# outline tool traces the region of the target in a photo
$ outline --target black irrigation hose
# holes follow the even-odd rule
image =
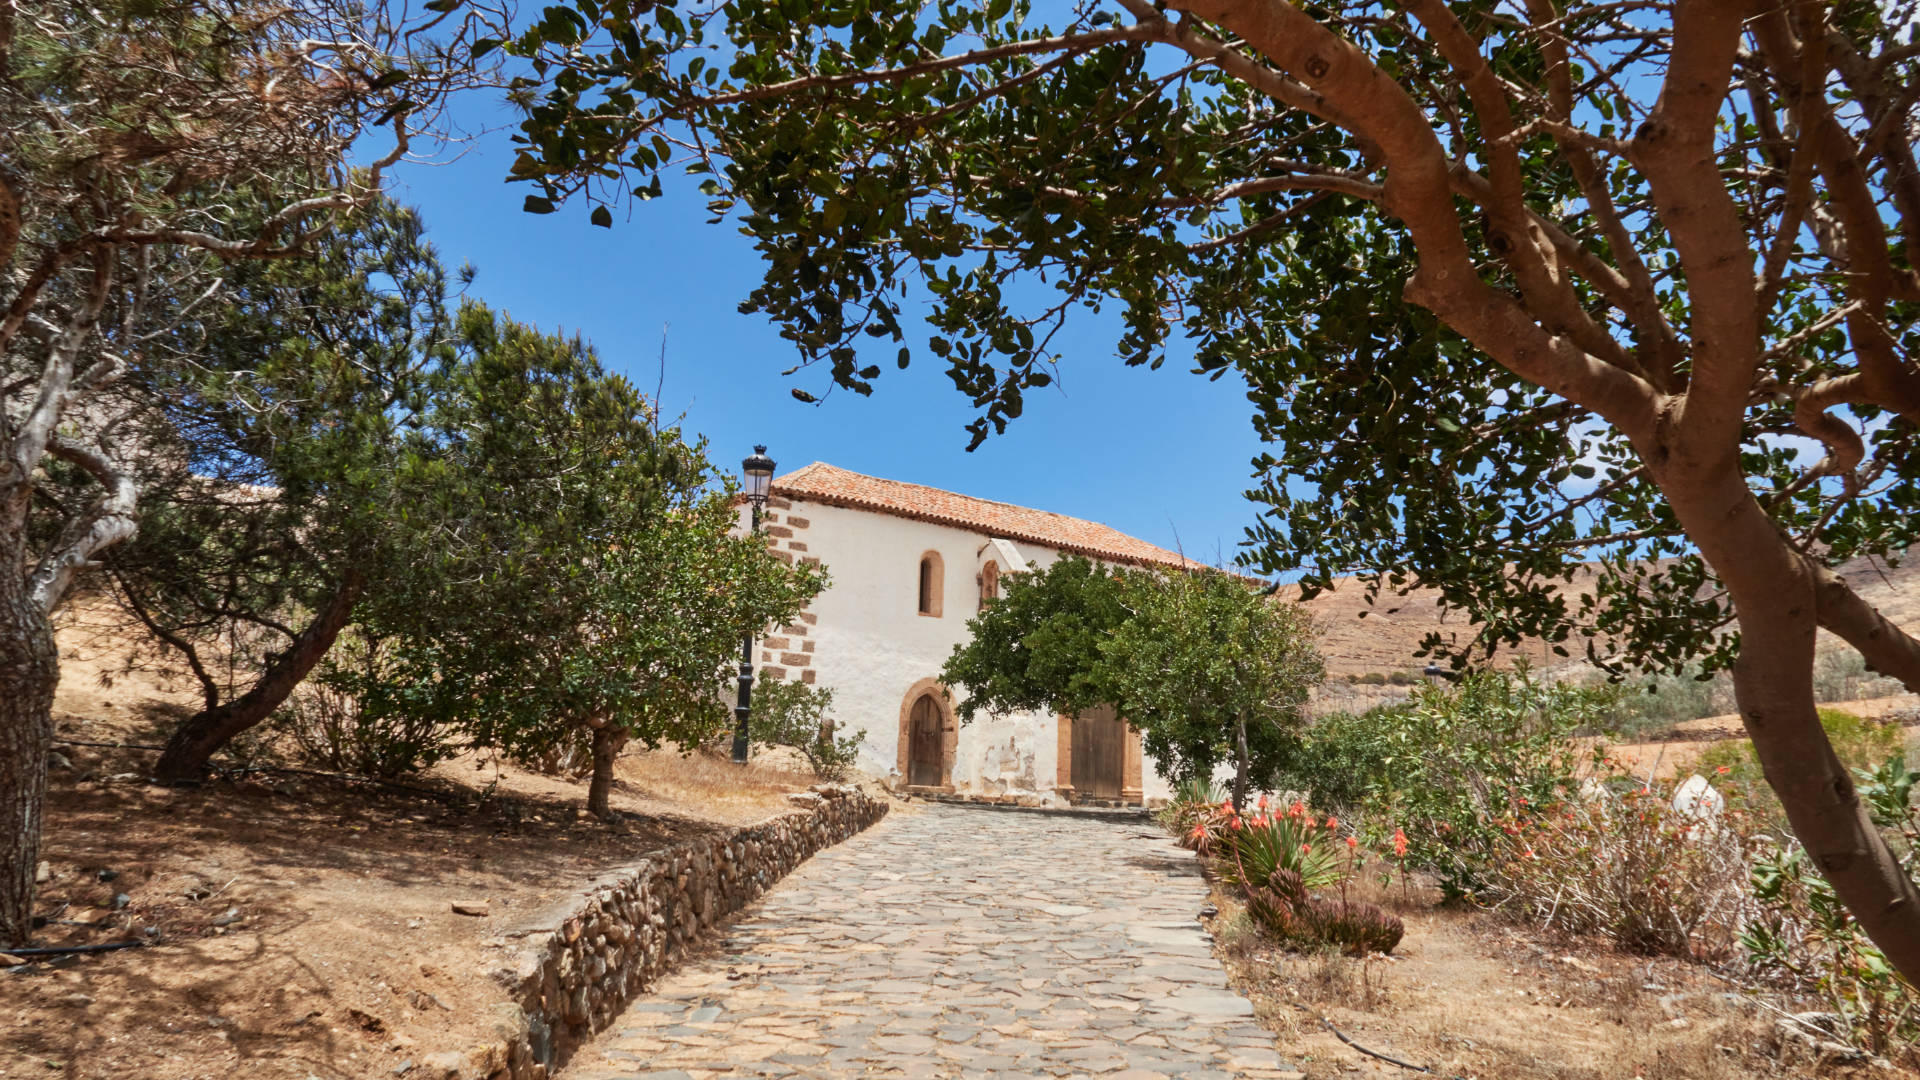
[[[69,946],[21,948],[0,948],[0,954],[20,958],[31,957],[104,952],[132,948],[144,947],[146,943],[136,939],[129,939],[120,941],[96,944]]]
[[[1365,1055],[1402,1068],[1421,1073],[1435,1074],[1431,1068],[1410,1063],[1360,1045],[1349,1037],[1324,1016],[1303,1004],[1295,1003],[1295,1007],[1317,1019],[1344,1044]],[[1448,1080],[1465,1080],[1460,1077],[1453,1077]]]

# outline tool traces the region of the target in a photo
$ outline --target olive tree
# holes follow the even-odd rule
[[[1920,64],[1913,0],[1467,0],[1089,0],[1047,21],[1016,0],[941,3],[842,0],[806,5],[745,0],[694,10],[648,0],[576,0],[552,7],[513,44],[550,78],[528,101],[513,177],[537,186],[529,210],[657,192],[662,169],[704,169],[715,214],[735,213],[766,259],[766,281],[747,299],[841,386],[866,393],[882,367],[929,351],[978,406],[975,441],[1019,415],[1024,391],[1050,383],[1071,312],[1117,306],[1122,360],[1242,372],[1271,450],[1256,463],[1265,515],[1250,537],[1253,566],[1303,569],[1310,590],[1344,571],[1433,588],[1477,620],[1470,641],[1430,643],[1466,658],[1527,635],[1589,648],[1602,663],[1672,668],[1691,656],[1733,671],[1741,714],[1797,836],[1896,969],[1920,979],[1920,892],[1895,862],[1818,724],[1811,692],[1815,637],[1825,629],[1856,647],[1873,667],[1920,690],[1920,641],[1882,616],[1832,569],[1844,559],[1901,552],[1916,534],[1920,176],[1914,152]],[[1589,586],[1565,585],[1583,562],[1599,571]]]

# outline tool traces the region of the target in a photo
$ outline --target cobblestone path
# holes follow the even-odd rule
[[[1191,857],[1146,825],[939,805],[898,815],[808,861],[744,914],[713,954],[692,961],[639,1000],[565,1071],[566,1080],[698,1080],[705,1077],[1099,1077],[1103,1080],[1289,1078],[1247,1001],[1231,991],[1195,919],[1207,892]]]

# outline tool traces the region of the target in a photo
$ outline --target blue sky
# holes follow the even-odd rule
[[[814,371],[783,378],[798,356],[764,317],[739,314],[737,304],[761,278],[760,262],[734,225],[708,226],[703,200],[690,186],[635,209],[609,230],[588,225],[584,205],[537,217],[519,209],[529,188],[502,181],[511,158],[504,130],[480,136],[455,161],[407,164],[394,172],[396,197],[419,208],[446,264],[472,263],[479,273],[469,293],[543,329],[578,331],[595,343],[604,361],[651,395],[657,383],[663,331],[667,342],[663,410],[710,439],[713,459],[733,470],[756,442],[764,442],[783,472],[818,459],[861,472],[1089,518],[1208,562],[1231,558],[1254,511],[1241,494],[1249,485],[1249,460],[1259,451],[1244,387],[1233,374],[1213,383],[1171,362],[1158,371],[1127,368],[1113,357],[1111,324],[1084,318],[1070,324],[1059,386],[1030,392],[1024,416],[971,454],[965,451],[971,408],[922,346],[904,373],[887,362],[870,398],[835,389],[820,405],[801,404],[789,392],[795,386],[824,395],[827,377]]]

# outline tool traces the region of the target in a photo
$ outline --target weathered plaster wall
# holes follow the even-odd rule
[[[509,932],[497,941],[505,952],[494,976],[508,989],[509,1000],[496,1007],[494,1037],[473,1046],[429,1054],[407,1080],[544,1080],[574,1049],[617,1017],[628,1001],[677,964],[687,951],[815,852],[852,836],[884,817],[888,805],[847,786],[824,785],[793,798],[799,809],[754,825],[677,844],[643,862],[586,884],[580,897]]]
[[[886,778],[901,771],[900,719],[914,685],[936,677],[953,648],[967,640],[966,623],[979,612],[979,575],[986,559],[995,559],[1002,571],[1026,569],[1007,565],[1006,546],[972,530],[813,502],[771,499],[763,525],[775,550],[794,560],[819,560],[829,570],[833,582],[795,626],[782,628],[759,652],[764,677],[799,679],[834,688],[836,721],[845,729],[865,729],[860,765],[863,771]],[[950,783],[959,794],[1052,798],[1057,770],[1057,718],[1049,713],[1024,713],[995,718],[983,717],[958,729]],[[943,566],[939,616],[918,613],[919,566],[923,554],[936,551]],[[1045,568],[1060,558],[1057,550],[1024,541],[1012,545],[1026,562]],[[1164,798],[1169,788],[1148,759],[1142,780],[1146,799]]]

